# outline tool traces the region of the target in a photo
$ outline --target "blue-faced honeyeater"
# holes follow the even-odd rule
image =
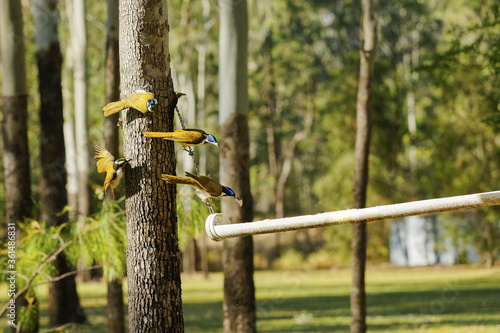
[[[188,177],[182,177],[171,175],[166,174],[162,174],[162,179],[168,183],[179,184],[185,184],[193,186],[197,190],[197,194],[207,206],[211,207],[208,200],[213,197],[219,197],[228,196],[232,197],[237,201],[240,206],[242,206],[242,199],[238,198],[233,190],[228,187],[221,185],[218,181],[213,178],[208,176],[194,175],[188,172],[184,174]]]
[[[173,132],[144,132],[145,137],[157,137],[178,142],[182,144],[184,148],[191,146],[196,146],[205,144],[209,143],[219,147],[216,138],[212,134],[208,134],[200,129],[181,129]]]
[[[115,160],[114,156],[105,148],[97,145],[95,148],[95,154],[94,158],[98,161],[96,162],[98,173],[106,173],[106,177],[103,186],[105,194],[107,192],[107,188],[110,187],[112,194],[114,198],[114,189],[119,185],[120,181],[123,176],[122,167],[129,162],[127,159],[121,158]]]
[[[104,116],[108,116],[118,112],[126,108],[131,107],[143,113],[152,112],[154,106],[158,104],[157,100],[152,93],[143,90],[139,90],[134,93],[127,96],[125,100],[121,100],[116,102],[109,103],[103,108],[104,112]]]

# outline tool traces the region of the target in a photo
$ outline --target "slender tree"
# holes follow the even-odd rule
[[[234,223],[253,220],[253,203],[250,191],[249,170],[248,96],[247,50],[248,38],[248,17],[246,0],[220,0],[219,66],[219,122],[221,126],[220,151],[220,177],[221,183],[232,188],[243,198],[243,206],[239,207],[234,200],[223,200],[221,204],[223,213]],[[254,268],[253,263],[253,242],[251,237],[243,237],[224,241],[223,256],[224,284],[224,301],[223,305],[224,321],[224,332],[256,332],[255,313],[255,291],[253,277]]]
[[[30,217],[32,208],[30,178],[30,164],[27,133],[27,96],[28,98],[26,79],[25,52],[22,9],[20,0],[9,0],[0,2],[0,32],[2,55],[2,69],[3,77],[2,83],[3,105],[3,148],[5,189],[6,211],[6,220],[9,234],[14,231],[14,237],[18,238],[19,230],[16,226],[26,217]],[[16,302],[16,312],[26,303],[24,297],[20,297]],[[33,332],[38,331],[38,316],[33,327]],[[23,327],[17,332],[27,332]]]
[[[40,129],[41,163],[40,196],[42,208],[42,219],[51,223],[60,224],[67,221],[67,214],[61,214],[67,203],[65,156],[63,125],[63,112],[61,82],[61,67],[62,61],[58,33],[58,24],[57,3],[53,0],[33,0],[33,15],[35,19],[37,59],[40,97]],[[86,317],[81,307],[76,289],[75,276],[71,275],[51,284],[49,295],[49,315],[51,324],[62,324],[70,322],[82,323],[86,321]],[[60,275],[72,270],[64,256],[60,255],[56,260],[56,266]]]
[[[131,332],[183,332],[183,327],[180,276],[180,269],[176,214],[175,187],[162,181],[161,173],[175,174],[175,157],[173,144],[163,140],[152,140],[144,137],[143,131],[167,131],[173,129],[173,118],[176,101],[171,77],[168,41],[168,19],[167,2],[162,0],[119,0],[119,29],[120,81],[123,95],[128,95],[139,89],[146,89],[154,93],[159,103],[152,113],[143,114],[132,108],[122,111],[124,157],[131,160],[125,170],[127,230],[127,272],[128,284],[129,328]]]
[[[85,216],[90,215],[90,193],[88,184],[89,166],[88,131],[87,89],[86,49],[86,35],[85,4],[84,0],[71,0],[72,5],[72,14],[69,18],[71,37],[73,64],[74,96],[75,128],[76,150],[76,162],[78,173],[78,211],[82,214],[83,222],[85,222]]]
[[[107,18],[107,32],[106,55],[105,66],[106,104],[120,99],[119,52],[119,24],[118,13],[119,11],[118,0],[107,0],[108,13]],[[121,278],[108,281],[107,288],[107,323],[106,332],[111,333],[120,333],[125,332],[124,303],[123,298],[123,286]],[[119,140],[118,113],[105,118],[104,132],[105,146],[111,154],[116,157],[120,155]],[[112,195],[108,191],[107,200],[112,200]]]
[[[20,0],[2,1],[0,5],[1,25],[2,65],[3,80],[2,84],[3,102],[3,151],[6,195],[6,223],[15,224],[31,214],[32,202],[31,203],[30,169],[27,133],[27,96],[25,57],[25,49],[23,33],[23,18]]]
[[[68,204],[71,209],[68,216],[72,219],[76,219],[78,215],[78,205],[79,193],[78,172],[76,154],[77,154],[75,132],[74,106],[73,79],[72,73],[73,69],[73,50],[72,43],[68,43],[64,52],[65,52],[62,73],[63,105],[64,127],[64,133],[66,160],[67,188],[68,196]],[[65,3],[66,12],[61,12],[61,18],[65,20],[65,24],[70,32],[74,37],[73,26],[70,21],[73,15],[73,11],[72,0]]]
[[[353,202],[353,208],[364,208],[366,204],[366,193],[368,182],[368,164],[371,130],[371,115],[370,106],[374,64],[377,43],[376,34],[376,23],[374,17],[373,0],[363,0],[360,35],[360,69],[357,100],[357,123],[355,153]],[[351,295],[351,333],[357,333],[366,332],[366,306],[365,283],[366,245],[366,223],[353,224],[352,249],[352,271],[353,277]]]

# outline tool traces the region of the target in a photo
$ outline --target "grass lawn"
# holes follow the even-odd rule
[[[391,268],[369,267],[367,273],[368,331],[375,332],[500,332],[500,267],[490,269],[467,266],[455,267]],[[332,271],[292,272],[274,271],[256,272],[255,277],[257,302],[258,332],[348,332],[350,321],[349,299],[351,278],[349,268]],[[183,275],[183,296],[185,327],[186,332],[222,332],[222,273],[213,273],[207,281],[200,275]],[[106,292],[104,283],[88,283],[79,286],[81,301],[92,324],[73,327],[70,332],[105,332],[105,312]],[[41,298],[41,323],[43,329],[48,329],[46,286],[39,290]],[[0,289],[0,299],[4,305],[6,300],[6,287],[4,283]],[[6,321],[2,317],[0,324],[4,328]]]

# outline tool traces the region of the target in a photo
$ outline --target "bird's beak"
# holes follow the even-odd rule
[[[219,146],[217,142],[212,143],[217,147],[219,148]]]
[[[235,198],[240,207],[243,205],[243,200],[240,198],[235,196],[234,198]]]

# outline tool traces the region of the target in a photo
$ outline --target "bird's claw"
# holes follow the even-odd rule
[[[213,207],[213,203],[210,197],[209,199],[208,199],[204,202],[205,204],[208,208],[211,214],[214,214],[215,213]]]

